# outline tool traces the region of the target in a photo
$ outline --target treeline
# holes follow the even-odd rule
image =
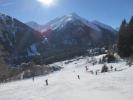
[[[129,22],[128,24],[126,21],[127,20],[123,20],[121,25],[120,28],[119,32],[118,47],[118,52],[121,57],[124,58],[132,57],[133,55],[133,16],[132,16],[130,21]]]
[[[28,63],[29,61],[33,61],[34,63],[38,65],[49,64],[60,61],[65,61],[63,60],[71,59],[77,56],[86,55],[87,51],[86,49],[77,47],[70,47],[72,48],[67,48],[63,49],[63,48],[59,50],[52,50],[50,51],[49,49],[49,52],[44,53],[46,54],[43,54],[36,56],[37,55],[33,56],[35,55],[31,56],[26,56],[16,57],[12,58],[10,62],[13,61],[11,62],[16,65],[13,66],[18,65],[19,65],[23,62]]]

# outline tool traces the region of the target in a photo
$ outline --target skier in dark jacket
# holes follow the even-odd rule
[[[96,69],[96,75],[98,75],[98,71]]]
[[[45,80],[46,86],[48,86],[48,79]]]
[[[112,71],[113,71],[113,67],[112,64],[110,68],[111,70]]]
[[[88,71],[88,67],[86,65],[85,67],[86,71]]]
[[[80,79],[80,77],[81,76],[77,75],[78,79]]]

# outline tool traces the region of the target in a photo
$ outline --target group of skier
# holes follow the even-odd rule
[[[98,75],[99,70],[93,71],[94,70],[89,70],[89,67],[87,66],[85,66],[85,70],[86,72],[90,72],[92,74]],[[102,68],[102,69],[101,74],[102,72],[102,71],[107,72],[108,72],[108,68],[105,64]],[[48,86],[49,85],[48,80],[47,78],[45,81],[45,85]],[[77,74],[77,79],[81,80],[79,79],[81,79],[79,74],[78,76]],[[113,66],[110,67],[111,71],[113,71]],[[33,75],[32,79],[34,82],[35,77]],[[117,71],[116,67],[115,70],[116,71]],[[75,71],[74,70],[74,72],[75,72]]]

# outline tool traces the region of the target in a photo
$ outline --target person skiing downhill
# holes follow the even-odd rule
[[[88,71],[88,67],[86,65],[85,67],[86,71]]]
[[[98,71],[96,69],[96,75],[98,75]]]
[[[34,82],[35,77],[33,75],[32,80]]]
[[[80,77],[81,76],[77,75],[78,79],[80,79]]]
[[[48,79],[45,80],[46,86],[48,86]]]
[[[113,70],[113,66],[111,64],[110,70],[111,68],[111,72]]]

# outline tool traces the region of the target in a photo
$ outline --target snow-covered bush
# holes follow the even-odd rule
[[[115,54],[107,54],[107,55],[103,57],[101,62],[104,63],[104,62],[111,63],[117,62],[117,58],[113,55]]]

